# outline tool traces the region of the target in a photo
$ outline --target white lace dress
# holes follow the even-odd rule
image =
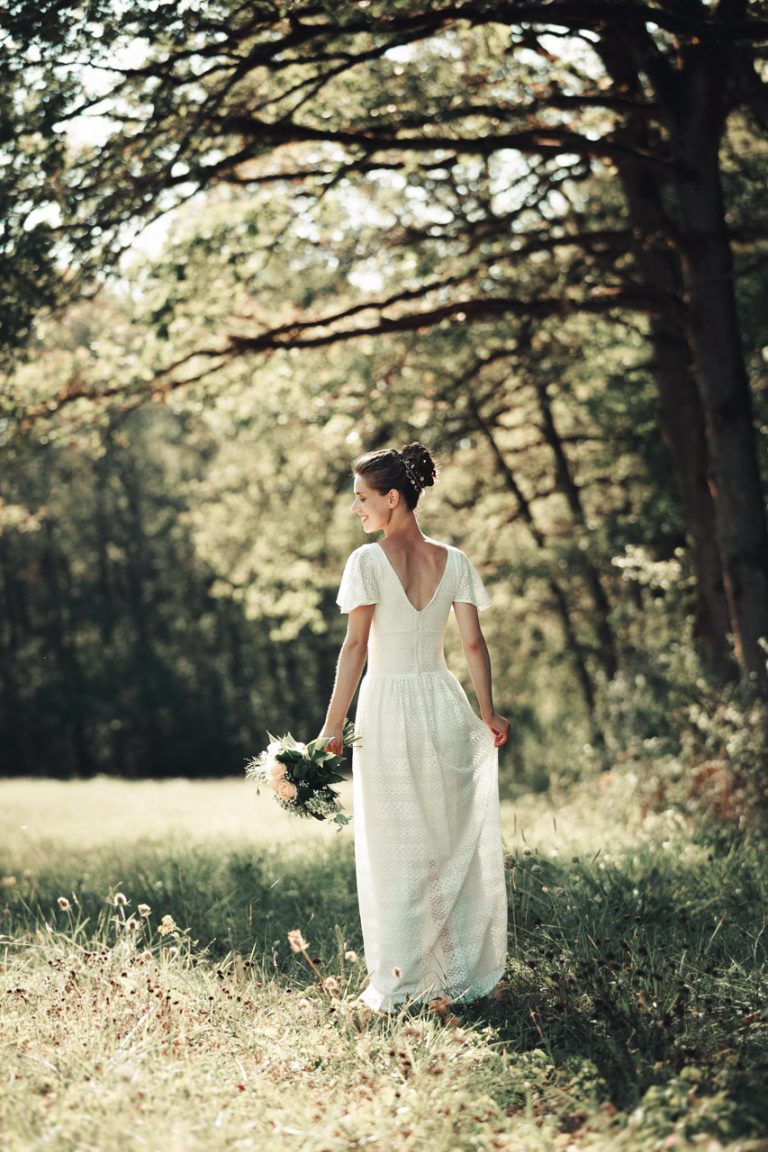
[[[369,984],[360,998],[375,1010],[387,1010],[404,1001],[442,997],[469,1001],[490,992],[504,972],[506,948],[507,904],[499,812],[496,751],[491,733],[470,706],[466,694],[444,660],[444,632],[454,600],[487,607],[490,601],[475,568],[461,551],[449,546],[445,572],[429,604],[421,610],[414,608],[381,545],[365,544],[349,556],[337,598],[342,613],[364,604],[374,604],[366,675],[361,683],[355,725],[361,742],[353,754],[356,879]]]

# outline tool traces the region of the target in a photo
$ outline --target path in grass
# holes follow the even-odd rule
[[[455,1014],[447,1007],[384,1019],[362,1013],[353,1000],[364,981],[355,902],[351,833],[292,819],[242,782],[0,781],[0,876],[3,886],[3,1032],[0,1053],[0,1149],[283,1148],[316,1152],[368,1147],[443,1150],[569,1148],[768,1148],[763,1085],[768,1074],[765,943],[767,869],[758,849],[745,847],[717,854],[691,840],[674,814],[641,817],[632,777],[612,775],[576,789],[569,798],[525,797],[503,809],[510,882],[510,963],[506,980],[490,1003]],[[290,949],[285,936],[294,927],[303,930],[324,983]]]

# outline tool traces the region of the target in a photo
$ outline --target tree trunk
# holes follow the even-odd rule
[[[695,646],[706,667],[720,680],[731,679],[735,673],[729,638],[731,625],[719,548],[714,505],[709,485],[709,459],[703,409],[692,371],[690,351],[680,305],[683,289],[679,254],[668,244],[671,222],[665,208],[658,171],[637,159],[636,153],[651,153],[660,145],[644,110],[627,117],[622,135],[634,147],[617,156],[616,161],[636,242],[632,249],[641,280],[669,302],[651,320],[651,342],[653,349],[653,373],[660,400],[660,428],[669,449],[682,506],[696,581],[693,632]],[[600,53],[605,66],[617,86],[641,103],[644,91],[632,56],[616,41],[607,37],[601,44]]]
[[[547,385],[542,379],[537,377],[534,383],[542,419],[542,430],[544,438],[554,457],[556,481],[558,488],[565,498],[581,539],[586,542],[589,536],[580,490],[576,482],[559,433],[555,421]],[[608,679],[614,679],[618,670],[617,646],[610,618],[610,605],[598,571],[588,553],[584,552],[580,558],[579,566],[588,589],[593,606],[592,616],[596,640],[595,648],[597,656]]]
[[[721,43],[708,41],[686,47],[685,88],[664,106],[676,161],[676,182],[688,339],[693,357],[693,369],[702,403],[711,465],[710,480],[736,656],[744,671],[768,694],[767,659],[759,641],[768,637],[768,532],[759,471],[750,388],[743,357],[735,296],[732,256],[726,224],[719,166],[720,127],[725,118],[725,92],[729,69],[739,65],[734,53]]]

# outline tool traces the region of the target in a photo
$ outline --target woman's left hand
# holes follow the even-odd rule
[[[484,722],[489,728],[493,734],[494,738],[494,744],[497,748],[507,743],[510,724],[509,720],[495,712],[484,718]]]

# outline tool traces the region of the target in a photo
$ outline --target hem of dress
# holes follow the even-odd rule
[[[443,988],[436,987],[415,996],[398,996],[394,994],[380,993],[372,983],[356,998],[375,1012],[392,1012],[404,1007],[419,1007],[437,1000],[458,1006],[468,1004],[489,994],[504,976],[504,967],[495,970],[486,976],[474,982],[468,991],[454,995]]]

